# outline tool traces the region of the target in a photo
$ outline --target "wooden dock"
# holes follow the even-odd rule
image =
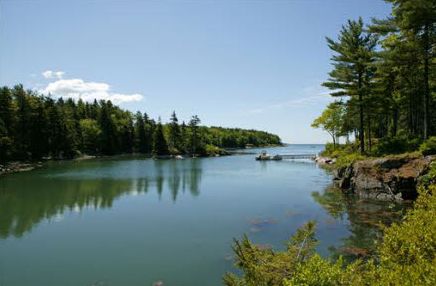
[[[317,154],[281,154],[278,156],[280,156],[284,159],[309,159],[314,160],[317,156]]]
[[[256,160],[282,160],[284,159],[291,160],[306,159],[315,160],[317,156],[317,154],[282,154],[270,155],[265,153],[259,154],[261,155],[256,156]]]

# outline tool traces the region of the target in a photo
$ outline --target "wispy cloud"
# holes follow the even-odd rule
[[[57,80],[49,83],[45,87],[41,89],[41,92],[45,94],[52,94],[52,95],[64,98],[71,98],[75,100],[81,99],[85,101],[92,102],[94,99],[99,100],[111,100],[113,103],[118,104],[129,102],[135,102],[143,100],[143,95],[136,93],[130,94],[118,93],[112,92],[109,84],[100,82],[90,82],[79,78],[71,79],[61,79],[64,73],[62,72],[47,73],[47,71],[42,74],[46,73],[46,78],[57,78]]]
[[[57,71],[47,70],[43,72],[42,71],[42,76],[47,79],[62,79],[65,73],[66,72],[61,71]]]
[[[331,96],[330,97],[329,91],[321,87],[309,87],[302,90],[301,95],[297,98],[285,101],[275,103],[263,106],[249,110],[250,113],[263,113],[280,110],[281,109],[286,109],[294,107],[298,107],[311,105],[315,105],[321,103],[327,103],[333,100]]]

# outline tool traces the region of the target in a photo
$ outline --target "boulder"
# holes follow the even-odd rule
[[[431,162],[435,160],[436,156],[427,156],[427,157],[408,155],[401,155],[374,159],[370,159],[359,161],[347,167],[340,168],[334,172],[334,179],[338,187],[344,190],[349,190],[357,194],[363,198],[369,198],[385,200],[393,200],[414,199],[417,195],[417,186],[418,178],[425,174],[428,170]]]

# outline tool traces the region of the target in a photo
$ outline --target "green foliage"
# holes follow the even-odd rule
[[[163,128],[160,119],[154,131],[153,140],[153,155],[158,156],[168,155],[169,153],[168,145],[165,137],[163,132]]]
[[[333,144],[333,149],[335,146],[338,138],[342,133],[344,128],[345,122],[345,109],[344,105],[340,102],[334,102],[330,103],[320,116],[314,120],[311,126],[315,128],[321,128],[328,132],[332,138]]]
[[[225,153],[224,150],[214,145],[206,144],[205,147],[205,153],[212,156],[216,155],[220,155]]]
[[[174,110],[171,116],[170,121],[168,125],[168,137],[169,147],[172,151],[172,153],[178,153],[184,149],[183,139],[182,136],[180,127],[178,123],[178,119]]]
[[[241,242],[236,241],[234,249],[236,257],[236,266],[242,270],[242,277],[231,274],[227,274],[224,278],[225,285],[284,285],[288,286],[299,285],[315,286],[346,285],[436,285],[436,279],[436,208],[436,185],[432,184],[426,189],[420,188],[420,194],[413,209],[408,212],[401,223],[395,223],[386,229],[383,240],[378,246],[376,260],[371,259],[366,261],[358,260],[346,265],[341,257],[336,261],[330,261],[314,253],[315,242],[314,233],[314,224],[310,223],[299,230],[290,242],[291,247],[284,251],[279,252],[261,249],[253,245],[245,236]],[[299,254],[305,238],[309,238],[310,243],[305,244],[304,258]]]
[[[409,212],[401,224],[394,224],[385,231],[384,239],[379,248],[380,260],[380,264],[375,271],[369,273],[374,275],[374,283],[379,283],[379,285],[387,285],[393,283],[397,285],[436,285],[436,219],[436,195],[434,195],[436,190],[436,185],[433,185],[427,190],[421,188],[419,197],[415,204],[414,209]]]
[[[147,137],[145,125],[145,121],[141,113],[142,112],[137,112],[135,116],[135,124],[134,128],[135,132],[135,148],[138,152],[143,153],[147,153]]]
[[[389,137],[381,138],[377,143],[372,153],[377,156],[380,156],[390,154],[399,154],[408,152],[412,152],[417,150],[419,146],[420,140],[419,138],[407,138],[403,136],[397,136],[395,137]]]
[[[298,264],[296,268],[295,273],[289,280],[285,280],[285,285],[293,286],[304,285],[311,285],[316,286],[320,285],[329,286],[333,286],[338,285],[338,282],[342,280],[343,272],[343,263],[340,258],[336,263],[333,264],[316,254],[309,259],[303,264]]]
[[[22,85],[18,85],[13,88],[6,87],[0,88],[0,163],[16,160],[39,160],[44,157],[49,157],[57,159],[72,158],[84,153],[92,155],[107,155],[137,152],[151,155],[154,146],[154,153],[159,155],[178,154],[190,154],[194,153],[201,156],[223,154],[222,148],[244,148],[248,145],[257,146],[263,146],[271,144],[281,144],[278,136],[261,131],[200,126],[200,119],[194,115],[188,127],[183,122],[180,126],[174,111],[169,124],[158,124],[145,113],[138,112],[133,114],[114,105],[109,101],[95,101],[91,103],[80,100],[76,102],[71,99],[55,99],[41,95],[29,90],[25,90]]]
[[[432,162],[429,169],[427,173],[419,178],[419,182],[418,182],[421,187],[426,188],[430,187],[432,185],[436,185],[436,162]]]
[[[239,277],[230,273],[226,274],[224,278],[224,283],[229,286],[244,285],[251,286],[274,285],[281,285],[286,278],[292,276],[298,264],[306,261],[312,254],[317,243],[314,237],[315,226],[315,222],[309,222],[297,231],[295,235],[290,239],[287,245],[287,250],[283,252],[277,252],[267,247],[258,246],[249,241],[248,237],[244,236],[241,241],[235,240],[233,248],[236,261],[235,265],[243,271],[243,276]]]
[[[367,158],[359,153],[350,153],[352,154],[348,154],[338,157],[335,164],[335,167],[340,168],[349,166],[354,163],[361,160],[365,160],[363,159]]]
[[[337,40],[327,39],[327,44],[333,52],[332,60],[333,68],[329,74],[329,78],[323,85],[332,90],[331,95],[347,99],[343,103],[345,109],[343,123],[337,122],[333,128],[338,130],[342,129],[342,136],[353,135],[360,144],[361,153],[380,155],[414,151],[419,141],[436,135],[436,113],[432,112],[436,107],[436,71],[435,66],[436,60],[434,47],[436,43],[436,2],[432,0],[385,0],[392,4],[392,13],[385,19],[373,19],[371,24],[365,27],[362,20],[348,21],[339,32]],[[380,143],[377,149],[373,151],[373,143]]]
[[[358,152],[359,145],[350,143],[348,144],[334,145],[331,143],[327,143],[325,146],[324,150],[322,151],[320,155],[323,156],[333,158],[337,158],[346,155]]]
[[[201,121],[197,115],[194,115],[189,122],[190,138],[188,142],[189,142],[189,148],[191,152],[191,153],[194,157],[197,153],[201,153],[201,152],[204,146],[202,141],[201,130],[198,125],[202,122]]]
[[[345,144],[339,145],[334,146],[333,144],[327,143],[323,152],[319,155],[335,159],[336,161],[334,165],[336,169],[337,168],[346,167],[357,161],[366,159],[365,155],[361,155],[358,151],[359,145],[354,143]]]
[[[349,96],[351,105],[352,106],[356,105],[356,109],[359,119],[356,127],[359,131],[360,149],[362,154],[365,148],[364,143],[364,116],[369,110],[368,105],[363,103],[368,102],[369,92],[368,92],[371,87],[374,75],[374,67],[371,63],[375,61],[375,50],[377,43],[377,37],[373,34],[365,31],[362,17],[356,21],[348,20],[347,24],[343,26],[339,34],[337,42],[327,37],[327,42],[330,49],[335,53],[332,58],[334,69],[330,72],[328,81],[323,83],[324,86],[332,90],[331,96]],[[342,125],[339,121],[335,123],[337,129],[342,128]]]
[[[93,119],[81,119],[80,122],[80,126],[82,134],[82,139],[83,149],[86,153],[93,154],[98,153],[99,144],[98,143],[101,134],[101,130],[99,126],[97,121]]]
[[[433,136],[423,142],[419,148],[419,150],[422,154],[426,156],[429,155],[435,155],[436,153],[436,136]]]

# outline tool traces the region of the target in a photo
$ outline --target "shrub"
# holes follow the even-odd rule
[[[416,151],[419,147],[420,140],[416,138],[410,139],[406,137],[400,136],[395,137],[391,137],[381,138],[376,145],[373,152],[375,155],[379,156],[387,154],[399,154],[409,152]]]
[[[427,188],[431,186],[432,185],[436,185],[436,161],[431,163],[429,171],[424,175],[419,178],[419,185],[422,187]]]
[[[409,211],[402,222],[398,224],[394,224],[386,229],[382,242],[378,247],[378,259],[365,261],[359,260],[345,266],[341,258],[334,262],[323,258],[313,252],[317,241],[314,237],[314,224],[310,223],[298,231],[290,242],[286,251],[279,252],[261,249],[252,244],[246,237],[241,242],[235,241],[236,264],[242,271],[242,277],[231,274],[227,274],[224,279],[225,284],[233,286],[270,285],[284,285],[288,286],[301,285],[311,286],[320,285],[328,286],[343,285],[436,285],[436,219],[436,195],[436,185],[432,184],[427,189],[420,187],[419,192],[420,194],[413,209]]]
[[[352,154],[343,155],[337,158],[335,165],[336,168],[346,167],[358,161],[363,160],[366,158],[366,157],[358,153],[350,153]]]
[[[222,154],[223,150],[222,149],[218,147],[213,145],[207,144],[205,147],[205,155],[211,156],[212,155],[218,155]]]
[[[421,144],[419,150],[422,154],[426,156],[428,155],[432,155],[436,154],[436,136],[433,136],[428,139]]]
[[[327,143],[324,150],[322,151],[320,155],[333,158],[337,158],[341,156],[357,152],[358,151],[358,147],[359,146],[354,143],[346,144],[341,144],[343,145],[336,144],[335,146],[331,143]]]

